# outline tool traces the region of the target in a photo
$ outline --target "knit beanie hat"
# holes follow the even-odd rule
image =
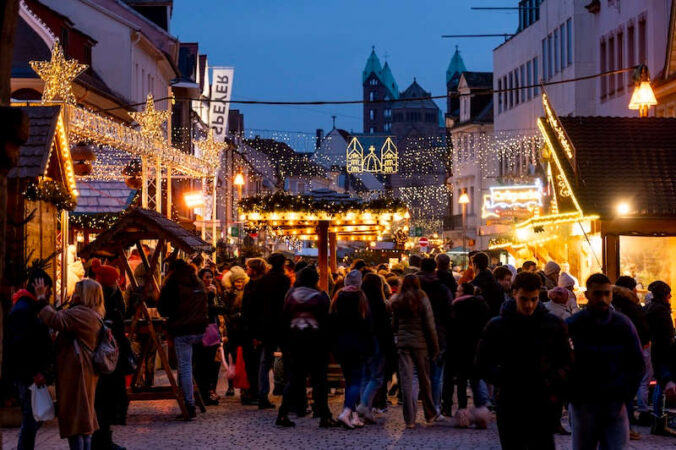
[[[243,268],[242,268],[238,266],[234,266],[232,267],[231,267],[229,272],[230,276],[230,283],[234,283],[241,280],[246,280],[247,276],[246,273]]]
[[[119,272],[117,268],[113,266],[107,265],[103,265],[97,257],[92,260],[92,271],[94,272],[96,280],[103,286],[112,287],[116,285],[119,278]]]
[[[353,286],[357,288],[360,288],[362,281],[362,273],[358,270],[351,270],[347,275],[344,280],[344,286],[347,287]]]
[[[576,286],[575,285],[575,281],[568,273],[564,272],[562,272],[559,276],[558,283],[558,287],[567,288]]]
[[[555,303],[564,304],[567,302],[569,297],[567,289],[563,287],[556,287],[548,291],[548,298]]]
[[[557,263],[553,261],[549,261],[545,266],[544,270],[544,274],[548,276],[557,272],[560,272],[561,268],[560,267]]]
[[[666,283],[662,281],[654,281],[648,286],[648,290],[653,294],[653,299],[662,300],[666,299],[666,297],[670,294],[671,290],[670,286]]]

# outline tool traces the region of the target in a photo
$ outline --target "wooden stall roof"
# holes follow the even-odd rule
[[[110,258],[118,256],[121,249],[126,249],[142,240],[150,240],[163,239],[174,247],[188,253],[202,252],[209,253],[213,252],[212,246],[177,223],[152,210],[141,208],[133,208],[109,229],[100,234],[97,238],[82,249],[79,253],[80,257],[89,258],[95,256]]]

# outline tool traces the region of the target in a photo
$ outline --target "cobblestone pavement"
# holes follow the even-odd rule
[[[488,430],[457,429],[447,422],[438,423],[429,429],[419,425],[417,429],[409,430],[404,428],[401,407],[391,406],[388,412],[379,418],[380,423],[356,430],[334,429],[327,430],[318,428],[318,420],[309,418],[295,419],[296,427],[291,429],[278,429],[272,425],[276,416],[275,411],[259,411],[256,407],[240,405],[236,399],[228,398],[218,406],[209,407],[206,414],[199,414],[197,419],[188,423],[174,420],[179,411],[174,401],[134,402],[130,407],[127,426],[114,427],[115,441],[131,450],[167,449],[227,449],[232,448],[255,449],[344,449],[348,448],[367,449],[429,448],[460,449],[499,449],[496,425],[493,420]],[[66,441],[59,439],[56,421],[46,425],[38,432],[37,449],[68,449]],[[638,428],[644,437],[639,441],[632,441],[630,449],[659,449],[676,448],[676,439],[651,436],[646,428]],[[4,449],[16,449],[17,429],[4,429],[3,434]],[[557,448],[565,449],[570,448],[570,437],[556,436]],[[335,417],[340,409],[342,396],[329,398]],[[273,397],[274,402],[279,403],[279,397]]]

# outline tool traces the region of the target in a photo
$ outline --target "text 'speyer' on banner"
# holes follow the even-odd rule
[[[234,67],[213,67],[211,92],[210,100],[211,100],[210,106],[209,123],[210,128],[214,130],[214,139],[222,142],[227,134],[228,117],[230,106],[229,102],[231,98],[234,71]]]

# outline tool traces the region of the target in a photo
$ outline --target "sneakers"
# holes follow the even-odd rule
[[[292,421],[286,416],[278,416],[275,422],[275,426],[280,427],[286,428],[295,427],[295,423]]]
[[[196,410],[194,406],[186,405],[187,413],[188,411],[188,415],[187,419],[183,414],[178,415],[176,420],[180,420],[189,421],[197,417]]]
[[[356,411],[360,416],[364,418],[367,423],[376,423],[375,417],[373,415],[372,411],[366,406],[362,404],[361,404],[357,407]]]
[[[344,409],[338,417],[337,419],[345,428],[349,429],[353,429],[355,428],[351,420],[351,418],[352,412],[350,408],[344,408]]]
[[[357,411],[353,411],[351,417],[351,422],[354,427],[361,428],[365,425],[363,421],[361,420]]]

